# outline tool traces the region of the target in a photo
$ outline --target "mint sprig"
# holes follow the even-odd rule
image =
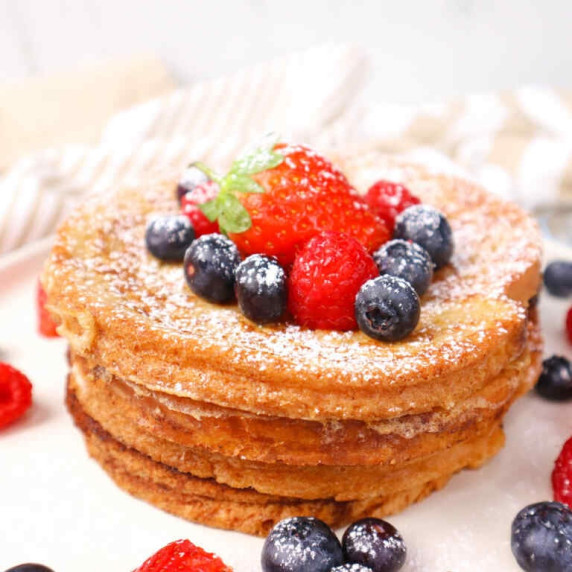
[[[253,179],[252,175],[274,168],[284,161],[284,156],[274,150],[277,139],[276,137],[266,137],[263,143],[239,156],[232,164],[230,170],[224,177],[220,177],[205,165],[198,163],[197,166],[219,185],[219,193],[214,199],[197,206],[211,222],[218,220],[220,231],[226,234],[243,232],[249,229],[252,224],[251,218],[248,212],[238,199],[235,193],[264,193],[264,188]]]

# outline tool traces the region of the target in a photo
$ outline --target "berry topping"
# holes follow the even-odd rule
[[[183,172],[176,189],[177,197],[180,203],[186,194],[193,191],[197,186],[206,184],[211,180],[208,174],[200,168],[199,164],[195,163],[191,163]]]
[[[263,324],[279,320],[286,307],[287,292],[286,277],[284,270],[275,259],[259,254],[248,257],[237,268],[235,276],[236,281],[235,290],[239,306],[243,314],[252,321]]]
[[[556,502],[541,502],[524,507],[517,515],[512,524],[511,545],[512,551],[520,567],[527,572],[563,572],[572,570],[572,512],[568,507]]]
[[[333,567],[342,564],[342,549],[339,541],[335,535],[325,523],[318,519],[310,517],[294,517],[280,521],[270,532],[263,546],[261,561],[263,572],[329,572]]]
[[[409,207],[420,203],[421,201],[408,190],[404,185],[384,180],[380,180],[370,187],[365,197],[365,199],[372,211],[380,217],[387,225],[388,229],[393,230],[396,216],[404,210]]]
[[[33,563],[25,563],[10,568],[4,572],[55,572],[50,568],[41,564]]]
[[[544,271],[544,284],[551,295],[559,297],[569,297],[572,293],[572,262],[557,260],[548,264]]]
[[[552,474],[552,484],[554,496],[554,500],[565,504],[572,509],[572,438],[569,438],[565,443],[558,457],[555,462],[554,468]]]
[[[447,220],[443,214],[434,208],[426,205],[417,205],[408,208],[397,216],[394,231],[394,237],[415,242],[425,249],[429,254],[438,270],[449,262],[454,249],[452,230]]]
[[[348,563],[332,568],[330,572],[372,572],[372,569],[357,563]]]
[[[187,282],[192,291],[199,296],[211,302],[222,303],[234,300],[235,271],[241,261],[239,252],[232,241],[220,234],[209,234],[201,237],[194,241],[187,251],[184,258],[184,271]]]
[[[569,308],[566,315],[565,326],[566,334],[569,342],[572,343],[572,307],[570,308]]]
[[[207,234],[215,233],[219,232],[219,226],[217,222],[211,222],[200,209],[198,206],[215,199],[219,191],[219,187],[216,183],[211,181],[197,186],[191,191],[184,195],[181,202],[182,213],[188,217],[195,231],[195,236],[198,237]]]
[[[350,525],[343,535],[342,544],[345,561],[358,563],[368,567],[374,572],[395,572],[401,569],[406,559],[406,548],[402,536],[389,522],[376,518],[365,518]]]
[[[324,232],[309,240],[298,253],[294,261],[289,277],[288,308],[298,324],[314,329],[350,330],[357,328],[354,310],[355,296],[365,281],[380,275],[373,259],[357,240],[343,233],[335,232]]]
[[[544,360],[542,366],[542,371],[535,387],[536,391],[544,398],[555,401],[560,401],[567,400],[572,398],[572,368],[569,360],[561,356],[554,355]]]
[[[172,261],[179,262],[183,260],[185,252],[195,237],[194,230],[188,218],[183,215],[176,215],[174,216],[166,216],[155,218],[148,224],[145,236],[146,245],[149,252],[158,259],[165,261]]]
[[[367,335],[375,339],[383,341],[396,341],[402,339],[411,333],[418,323],[420,314],[420,303],[418,295],[410,284],[403,279],[388,275],[384,275],[368,281],[360,289],[355,301],[355,314],[359,328]]]
[[[167,545],[161,549],[147,560],[133,572],[232,572],[231,568],[225,565],[219,557],[196,546],[188,540],[178,540]]]
[[[401,278],[409,282],[416,291],[419,296],[425,293],[431,282],[433,274],[433,264],[431,258],[425,249],[415,243],[397,239],[395,239],[383,245],[374,253],[373,257],[381,275],[387,274]]]
[[[56,330],[57,326],[45,306],[47,301],[47,295],[40,282],[38,280],[37,287],[37,307],[38,333],[43,336],[51,338],[54,337],[60,337]]]
[[[21,417],[30,406],[32,401],[32,385],[25,375],[8,364],[0,362],[0,427],[7,426]]]
[[[269,141],[265,145],[237,160],[224,179],[214,178],[220,182],[221,191],[215,200],[200,207],[210,220],[218,219],[222,231],[227,232],[243,255],[260,253],[276,257],[281,264],[286,266],[292,263],[297,249],[308,240],[322,231],[343,231],[352,236],[364,245],[368,251],[372,252],[388,239],[390,234],[384,222],[371,211],[363,198],[353,189],[344,175],[329,161],[306,146],[279,144]]]

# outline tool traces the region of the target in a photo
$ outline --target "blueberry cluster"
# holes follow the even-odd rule
[[[356,298],[355,305],[356,319],[361,330],[374,339],[393,342],[403,339],[415,329],[420,317],[420,298],[427,290],[433,277],[433,270],[441,268],[449,262],[454,249],[452,230],[445,216],[435,208],[425,205],[416,205],[408,208],[398,215],[395,222],[394,239],[383,245],[374,253],[374,259],[380,272],[380,277],[369,281],[363,285]]]
[[[270,532],[262,548],[261,563],[263,572],[396,572],[402,568],[406,557],[406,548],[402,537],[392,525],[385,521],[375,518],[365,518],[350,525],[344,534],[341,543],[331,529],[321,520],[311,517],[293,517],[280,521]]]

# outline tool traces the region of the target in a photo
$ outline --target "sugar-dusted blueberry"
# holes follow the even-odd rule
[[[403,279],[388,275],[384,275],[368,281],[362,286],[356,297],[355,304],[355,314],[359,328],[366,334],[375,339],[383,341],[397,341],[409,335],[417,325],[420,315],[420,301],[418,295],[410,284]]]
[[[572,399],[572,367],[569,360],[561,356],[553,355],[543,361],[541,374],[536,384],[535,388],[538,394],[547,399],[555,401],[562,401]]]
[[[403,538],[393,525],[383,520],[376,518],[364,518],[354,523],[348,527],[343,536],[342,545],[345,561],[358,563],[371,568],[372,572],[395,572],[401,569],[406,559],[406,548]]]
[[[294,517],[283,520],[276,524],[267,537],[262,550],[261,563],[263,572],[329,572],[333,567],[343,564],[342,549],[339,541],[331,529],[319,519],[311,517]]]
[[[511,529],[511,545],[512,551],[520,567],[527,572],[572,572],[572,511],[563,504],[556,502],[539,502],[525,507],[518,513],[513,521]]]
[[[193,242],[187,251],[184,258],[184,269],[186,281],[193,292],[199,296],[211,302],[220,303],[228,302],[234,299],[235,271],[241,261],[240,255],[234,243],[226,237],[220,234],[208,234],[200,237]]]
[[[394,239],[384,244],[374,253],[373,257],[379,270],[381,275],[389,275],[404,279],[411,284],[419,296],[423,295],[427,290],[431,282],[433,274],[433,263],[428,252],[418,244],[399,239]]]
[[[283,314],[286,306],[287,294],[286,273],[276,259],[264,255],[254,254],[245,259],[237,268],[235,276],[236,281],[235,290],[238,304],[243,314],[252,321],[263,324],[278,321]]]
[[[54,572],[52,569],[44,565],[35,563],[25,563],[9,568],[4,572]]]
[[[202,185],[210,181],[210,177],[195,163],[190,163],[184,171],[177,185],[176,192],[179,203],[181,202],[183,197],[189,192],[193,191],[198,185]]]
[[[147,227],[145,237],[146,245],[149,252],[158,259],[165,261],[182,261],[187,249],[195,238],[194,230],[188,218],[183,215],[160,216],[150,221]]]
[[[439,210],[427,205],[416,205],[408,208],[397,216],[394,231],[394,238],[415,242],[425,249],[429,254],[437,270],[449,262],[453,253],[454,245],[452,230],[445,216]]]
[[[363,565],[356,563],[347,563],[336,567],[332,568],[330,572],[372,572],[372,569]]]

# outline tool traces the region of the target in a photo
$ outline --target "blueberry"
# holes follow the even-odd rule
[[[54,572],[51,568],[40,564],[32,563],[25,563],[8,569],[4,572]]]
[[[545,286],[551,295],[559,297],[569,297],[572,293],[572,262],[559,260],[550,262],[545,269],[543,278]]]
[[[181,202],[182,198],[186,193],[190,192],[199,185],[206,183],[210,180],[209,176],[194,163],[190,163],[184,171],[177,185],[176,192],[179,203]]]
[[[184,257],[184,266],[185,278],[192,291],[201,297],[211,302],[222,303],[234,300],[235,271],[241,260],[237,247],[231,240],[220,234],[208,234],[200,237],[191,244]]]
[[[389,522],[376,518],[364,518],[350,525],[343,535],[342,543],[344,559],[349,562],[359,563],[371,568],[372,572],[394,572],[400,570],[406,560],[406,549],[404,541],[401,535]]]
[[[450,225],[444,215],[436,209],[427,205],[415,205],[406,209],[396,217],[394,233],[394,238],[412,241],[418,244],[428,252],[437,270],[449,262],[453,253],[454,247],[452,232]]]
[[[383,245],[374,253],[373,257],[379,270],[381,275],[387,274],[401,278],[409,282],[416,291],[419,296],[425,293],[431,282],[433,274],[433,263],[427,251],[416,243],[398,239],[387,242]]]
[[[569,360],[561,356],[553,355],[543,361],[541,374],[535,387],[536,391],[544,398],[555,401],[562,401],[572,399],[572,367]]]
[[[263,546],[261,561],[263,572],[329,572],[334,567],[343,563],[342,549],[339,541],[330,528],[319,519],[311,517],[293,517],[280,521],[270,532]]]
[[[282,315],[286,306],[287,294],[286,275],[283,269],[275,259],[264,255],[255,254],[244,260],[238,267],[235,275],[236,281],[235,290],[239,306],[243,314],[252,321],[262,324],[277,321]]]
[[[164,216],[153,219],[147,226],[145,237],[146,245],[149,252],[157,258],[164,261],[182,261],[186,250],[195,238],[194,230],[188,218],[183,215],[177,215],[175,216]]]
[[[405,337],[413,331],[419,320],[420,312],[420,303],[418,295],[410,284],[403,279],[388,275],[384,275],[365,282],[356,296],[355,305],[355,314],[359,328],[366,334],[375,339],[383,341],[396,341]]]
[[[535,504],[528,505],[519,512],[512,523],[511,534],[511,545],[512,551],[520,567],[527,572],[572,572],[572,511],[566,506],[557,502],[540,502]]]
[[[348,563],[332,568],[330,572],[372,572],[372,569],[357,563]]]

